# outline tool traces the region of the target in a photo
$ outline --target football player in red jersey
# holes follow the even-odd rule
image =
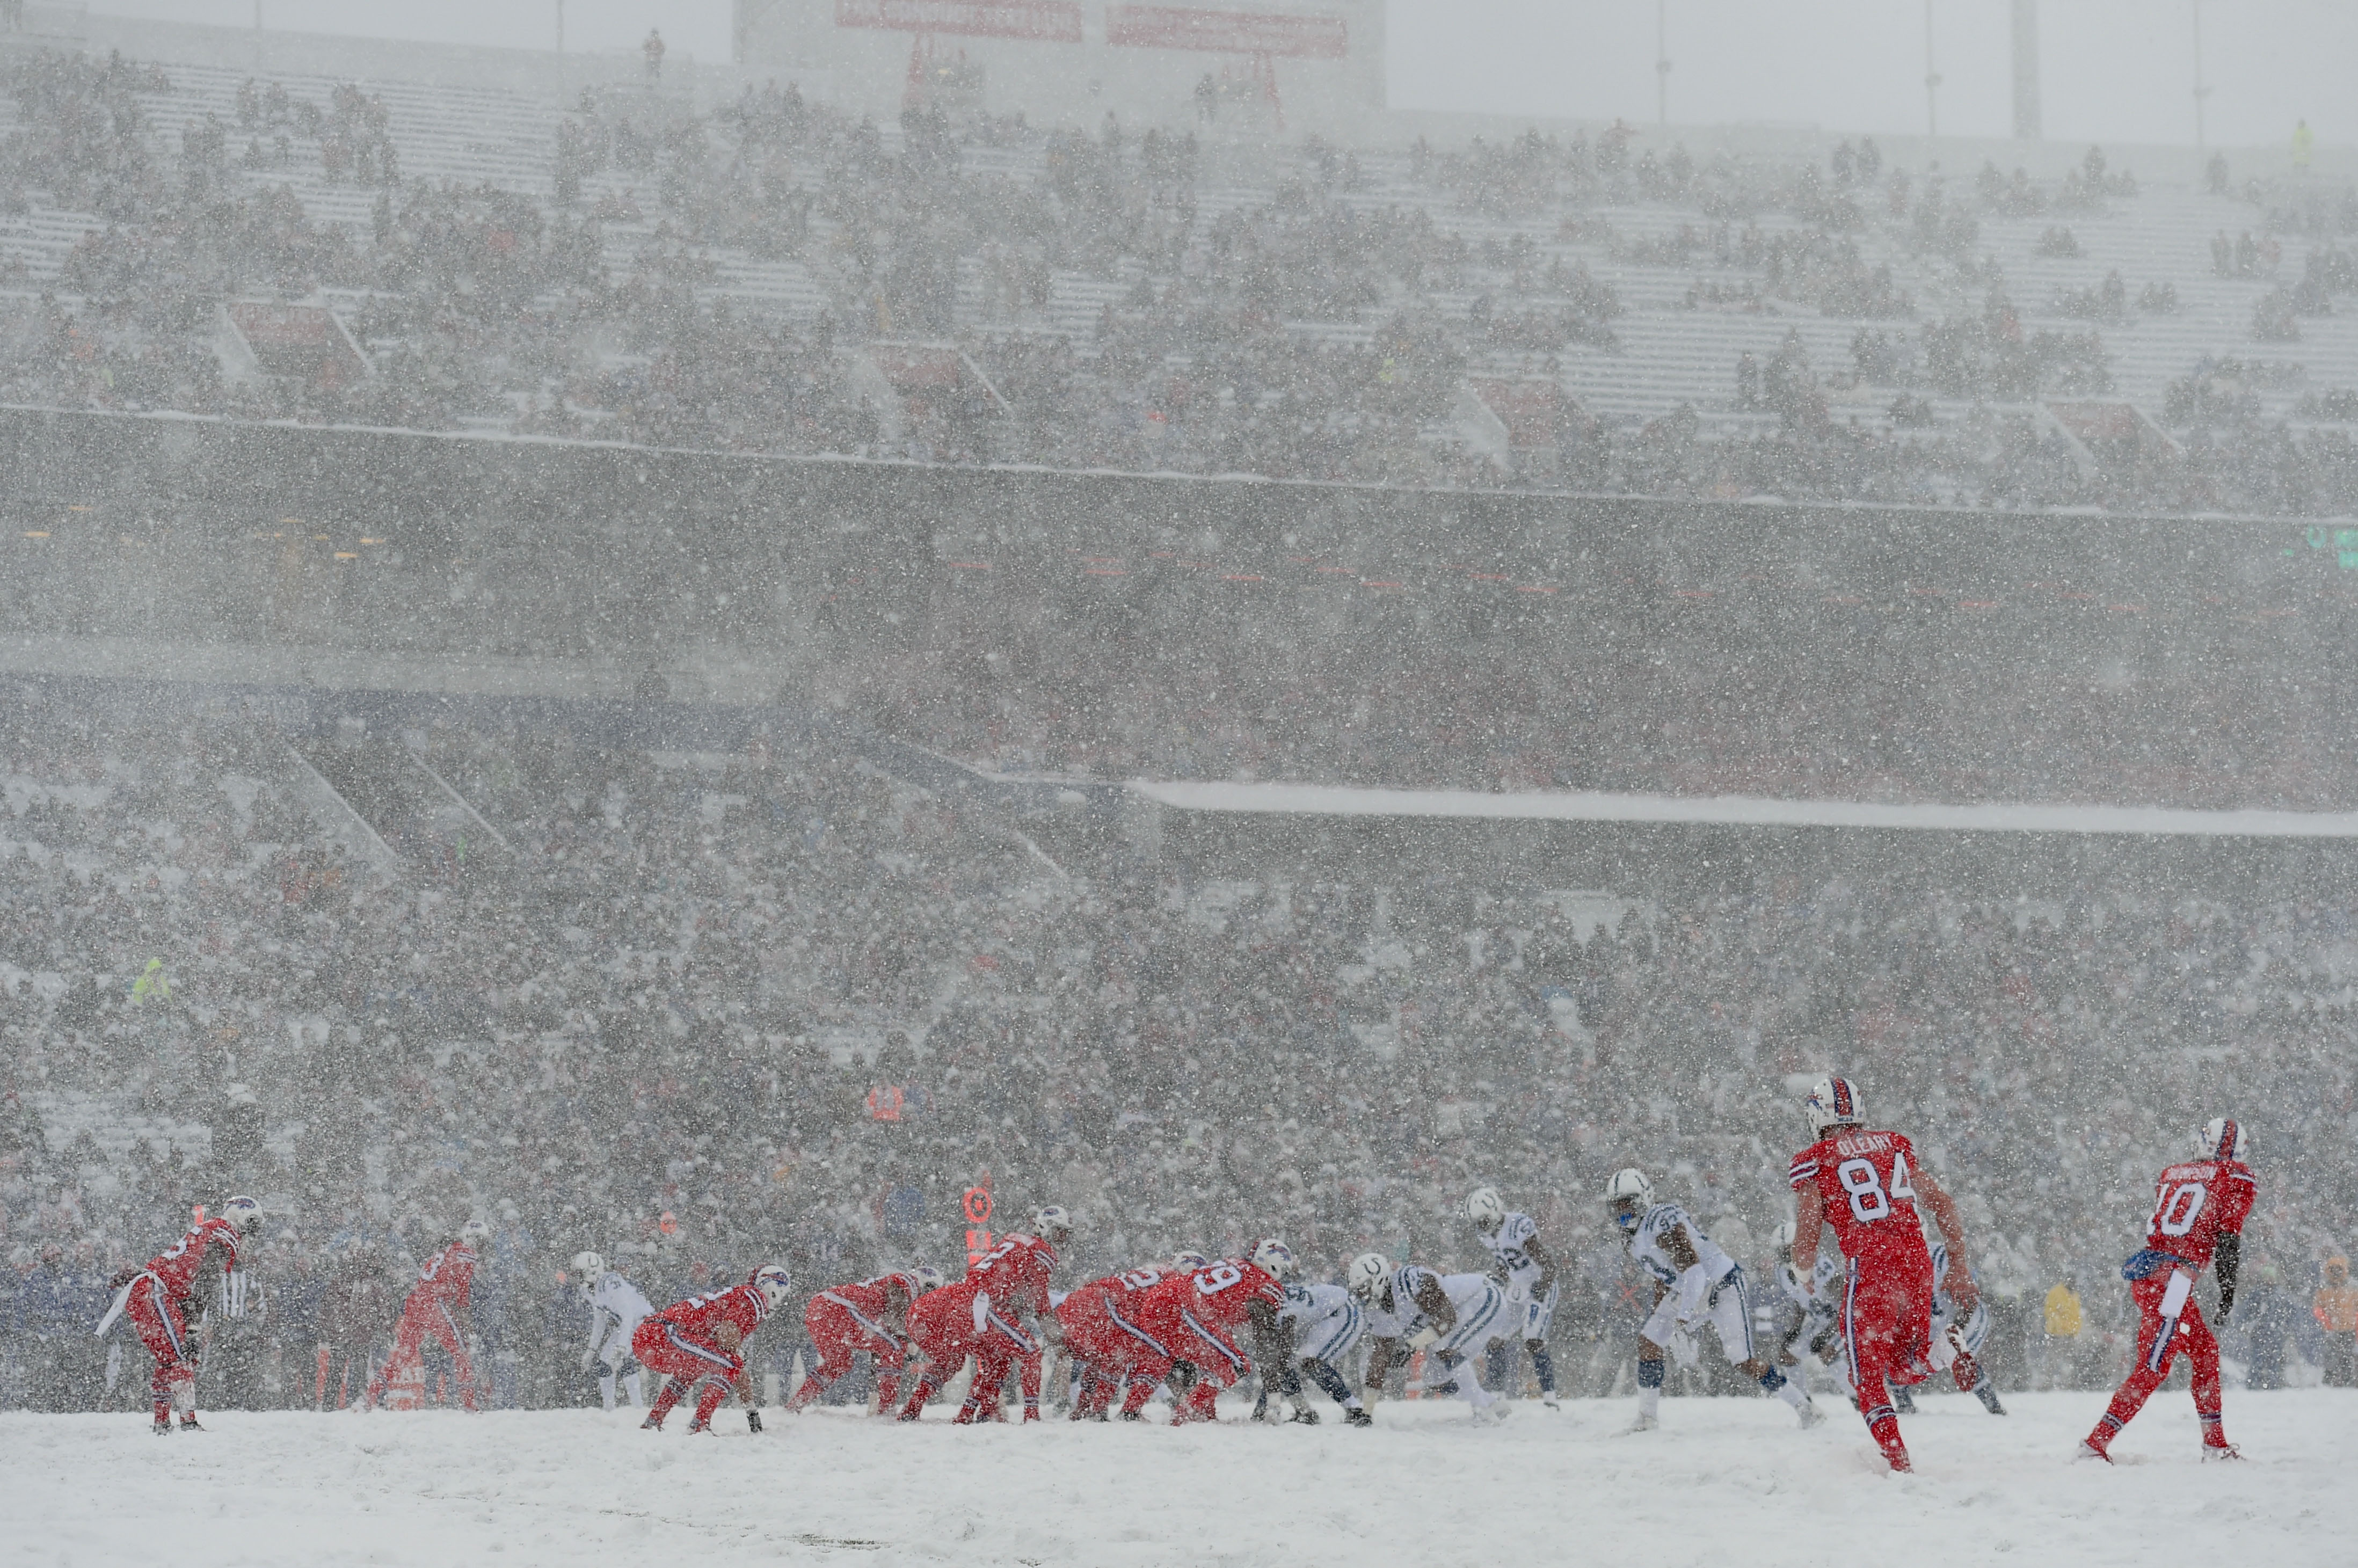
[[[1040,1334],[1054,1337],[1059,1333],[1047,1302],[1047,1285],[1057,1260],[1055,1248],[1071,1238],[1072,1220],[1065,1209],[1050,1205],[1033,1216],[1033,1234],[1007,1234],[994,1250],[971,1263],[967,1279],[923,1296],[907,1317],[910,1338],[926,1362],[898,1419],[913,1422],[970,1354],[977,1366],[968,1398],[955,1421],[964,1425],[994,1414],[1002,1383],[1018,1360],[1037,1348]],[[1036,1400],[1027,1404],[1025,1420],[1037,1419]]]
[[[141,1270],[124,1271],[111,1281],[118,1293],[98,1332],[103,1334],[118,1314],[126,1315],[156,1362],[152,1386],[155,1433],[169,1433],[173,1407],[180,1408],[182,1430],[200,1430],[194,1407],[197,1355],[189,1341],[187,1319],[210,1249],[222,1249],[223,1271],[237,1268],[242,1239],[254,1234],[260,1223],[260,1209],[254,1199],[242,1195],[230,1198],[219,1215],[201,1219],[172,1248],[150,1260]]]
[[[642,1365],[666,1380],[641,1426],[643,1430],[660,1430],[664,1420],[691,1385],[700,1390],[689,1433],[709,1432],[712,1414],[732,1390],[745,1395],[741,1346],[771,1314],[790,1298],[792,1288],[789,1271],[781,1264],[763,1266],[743,1284],[683,1300],[644,1320],[633,1336],[632,1350]],[[759,1411],[749,1407],[746,1412],[751,1432],[763,1431]]]
[[[1847,1079],[1831,1077],[1814,1086],[1803,1107],[1818,1141],[1793,1159],[1789,1181],[1799,1195],[1793,1257],[1797,1269],[1813,1266],[1823,1229],[1830,1225],[1847,1264],[1842,1322],[1846,1366],[1860,1411],[1893,1471],[1911,1468],[1887,1385],[1914,1385],[1952,1364],[1961,1347],[1952,1336],[1932,1336],[1934,1271],[1916,1203],[1920,1198],[1939,1227],[1952,1261],[1947,1287],[1959,1314],[1969,1314],[1978,1301],[1958,1210],[1902,1133],[1867,1129],[1854,1087]]]
[[[805,1311],[805,1325],[820,1359],[785,1405],[788,1412],[800,1411],[850,1369],[855,1354],[870,1353],[875,1368],[880,1413],[891,1413],[896,1404],[899,1384],[908,1353],[906,1315],[914,1301],[943,1283],[937,1270],[921,1267],[827,1289],[811,1297]]]
[[[451,1358],[464,1409],[478,1411],[474,1372],[467,1344],[472,1272],[479,1260],[474,1246],[489,1239],[490,1228],[482,1220],[470,1219],[452,1241],[427,1260],[405,1301],[392,1352],[368,1385],[362,1408],[373,1408],[382,1400],[386,1385],[413,1365],[421,1364],[423,1345],[429,1336],[442,1345]]]
[[[2240,1257],[2240,1233],[2256,1199],[2256,1181],[2245,1163],[2247,1140],[2238,1121],[2224,1118],[2210,1120],[2201,1134],[2201,1158],[2165,1168],[2157,1181],[2157,1201],[2143,1249],[2131,1256],[2122,1268],[2140,1315],[2136,1360],[2079,1453],[2081,1457],[2109,1459],[2108,1445],[2167,1377],[2172,1358],[2182,1348],[2192,1363],[2191,1391],[2201,1429],[2203,1459],[2241,1457],[2223,1437],[2217,1343],[2190,1292],[2204,1267],[2215,1261],[2220,1289],[2219,1315],[2223,1323],[2233,1306]]]
[[[1285,1303],[1282,1279],[1294,1271],[1294,1257],[1283,1242],[1271,1238],[1259,1242],[1249,1259],[1217,1260],[1190,1273],[1172,1274],[1136,1298],[1135,1337],[1126,1348],[1121,1368],[1130,1379],[1122,1418],[1136,1419],[1157,1384],[1167,1381],[1181,1400],[1173,1423],[1216,1420],[1217,1392],[1236,1383],[1257,1359],[1272,1368],[1291,1366],[1291,1334],[1278,1316]],[[1235,1331],[1249,1325],[1256,1344],[1250,1357],[1234,1343]]]
[[[1072,1364],[1069,1379],[1071,1400],[1070,1420],[1105,1419],[1127,1360],[1126,1346],[1139,1333],[1135,1326],[1136,1299],[1167,1277],[1164,1265],[1151,1264],[1087,1282],[1067,1294],[1055,1309],[1066,1355]]]

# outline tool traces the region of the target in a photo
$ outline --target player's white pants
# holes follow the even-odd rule
[[[1543,1341],[1547,1338],[1561,1295],[1562,1285],[1560,1280],[1542,1296],[1526,1296],[1521,1303],[1521,1325],[1520,1337],[1525,1341]]]
[[[1952,1323],[1958,1325],[1965,1353],[1977,1356],[1992,1331],[1986,1305],[1977,1301],[1972,1311],[1960,1319],[1956,1316],[1954,1303],[1944,1294],[1936,1295],[1931,1316],[1934,1340],[1936,1344]]]
[[[1753,1317],[1751,1301],[1741,1268],[1734,1268],[1711,1290],[1705,1300],[1702,1319],[1713,1325],[1726,1359],[1733,1366],[1754,1358]],[[1662,1296],[1641,1330],[1642,1337],[1654,1345],[1667,1346],[1681,1325],[1678,1293],[1674,1291]]]
[[[1478,1411],[1494,1404],[1498,1396],[1481,1386],[1477,1373],[1481,1357],[1491,1343],[1514,1332],[1516,1314],[1509,1313],[1505,1292],[1491,1283],[1471,1306],[1462,1310],[1454,1327],[1428,1349],[1425,1388],[1454,1381],[1457,1394]]]
[[[643,1318],[616,1319],[613,1331],[595,1351],[595,1358],[603,1367],[598,1378],[604,1409],[611,1413],[616,1407],[618,1376],[634,1408],[646,1409],[644,1383],[644,1371],[632,1351],[633,1337]]]

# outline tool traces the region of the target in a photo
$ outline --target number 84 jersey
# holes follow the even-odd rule
[[[1833,1231],[1840,1251],[1856,1266],[1884,1264],[1930,1273],[1931,1262],[1915,1199],[1911,1173],[1919,1160],[1908,1137],[1896,1131],[1855,1130],[1823,1139],[1793,1158],[1789,1183],[1799,1194],[1818,1194],[1825,1223]]]

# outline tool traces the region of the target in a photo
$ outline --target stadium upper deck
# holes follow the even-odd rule
[[[1845,141],[1817,167],[1692,160],[1623,127],[1584,140],[1341,155],[1328,147],[1039,135],[1010,123],[869,128],[773,94],[700,118],[672,99],[613,90],[568,106],[488,89],[247,76],[213,66],[170,66],[136,76],[104,156],[144,165],[149,189],[97,200],[94,182],[52,178],[32,89],[59,57],[17,55],[0,126],[13,168],[1,168],[0,275],[22,341],[57,330],[61,310],[109,352],[156,359],[157,343],[122,321],[126,244],[152,265],[192,200],[276,201],[344,265],[227,266],[194,289],[200,302],[265,292],[326,303],[363,339],[381,373],[434,354],[435,319],[453,307],[381,265],[430,187],[523,198],[532,229],[594,219],[593,263],[531,279],[532,341],[489,342],[441,397],[392,417],[311,397],[122,390],[126,377],[9,376],[15,401],[129,403],[653,442],[1453,483],[1529,482],[1695,493],[1838,493],[1855,499],[2121,504],[2123,490],[2061,479],[2182,459],[2159,431],[2276,422],[2315,468],[2342,468],[2358,377],[2358,322],[2331,308],[2358,279],[2336,236],[2358,224],[2358,201],[2337,188],[2220,178],[2209,190],[2153,187],[2095,166],[2058,184],[2001,171],[1885,167]],[[797,346],[806,393],[835,406],[774,430],[747,413],[774,388],[648,384],[713,348],[617,315],[671,287],[761,347]],[[957,341],[1015,415],[980,434],[860,354],[866,339]],[[2147,506],[2334,511],[2340,474],[2280,484],[2234,454],[2205,458],[2207,477],[2133,482]],[[1696,441],[1823,449],[1803,461],[1698,456]],[[1374,386],[1392,355],[1428,370],[1404,400]],[[584,290],[611,297],[606,330],[585,330]]]

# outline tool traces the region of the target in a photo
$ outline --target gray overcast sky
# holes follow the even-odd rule
[[[1875,132],[1920,132],[1925,127],[1924,6],[1917,0],[1668,0],[1674,122],[1775,122]],[[1389,68],[1392,101],[1404,106],[1654,118],[1654,6],[1647,0],[1390,0]],[[2209,0],[2202,7],[2212,141],[2233,145],[2281,144],[2301,115],[2330,143],[2358,141],[2358,4],[2351,0]],[[2185,143],[2193,139],[2190,0],[2041,0],[2047,134],[2054,139]],[[557,0],[261,0],[267,25],[314,31],[546,48],[553,39]],[[1932,0],[1942,132],[2003,135],[2008,129],[2008,0]],[[582,49],[626,49],[658,24],[674,48],[715,59],[728,52],[729,0],[566,0],[568,45]],[[93,11],[251,26],[254,0],[94,0]],[[1251,9],[1250,0],[1197,0],[1211,8]]]

